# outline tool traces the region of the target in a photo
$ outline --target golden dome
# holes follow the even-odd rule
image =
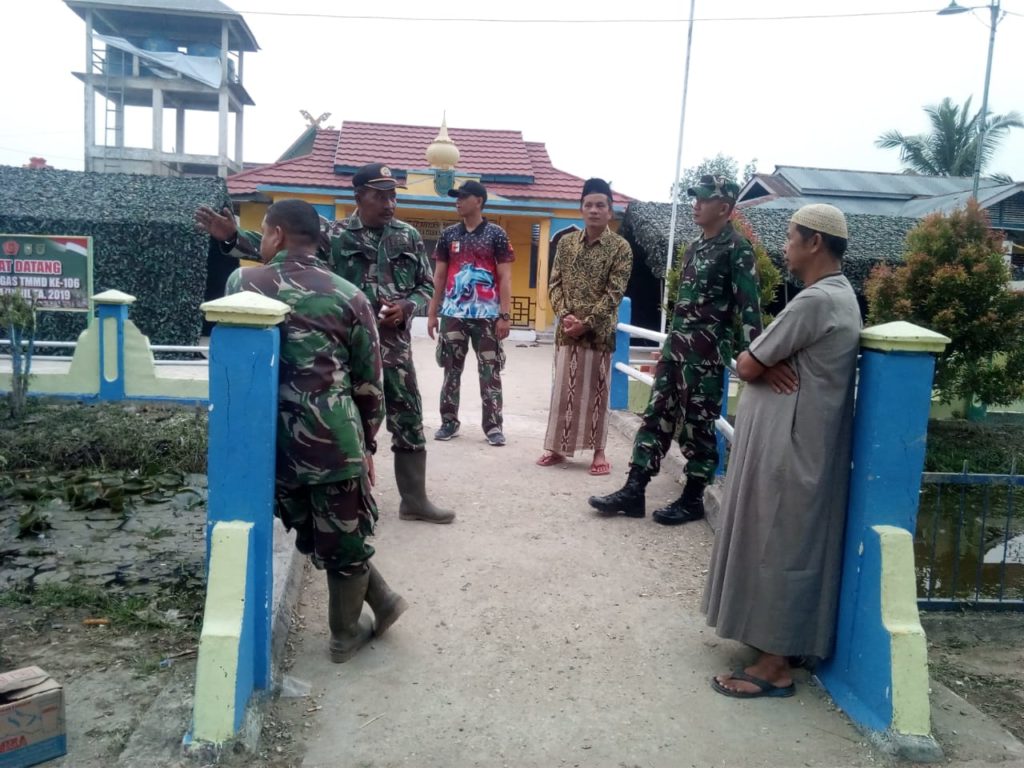
[[[437,136],[427,149],[426,158],[431,167],[441,170],[451,170],[457,165],[460,155],[458,148],[449,136],[444,116]]]

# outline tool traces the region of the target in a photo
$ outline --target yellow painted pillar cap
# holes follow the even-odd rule
[[[200,307],[209,322],[229,325],[257,327],[272,327],[282,322],[291,310],[289,304],[249,291],[241,292],[203,303]]]
[[[118,305],[131,305],[136,301],[136,297],[120,291],[111,289],[94,295],[90,298],[97,304]]]
[[[905,321],[896,321],[864,329],[861,333],[861,348],[887,351],[941,353],[951,341],[949,337]]]

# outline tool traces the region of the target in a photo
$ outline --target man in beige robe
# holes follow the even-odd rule
[[[752,646],[760,653],[753,665],[711,679],[713,688],[724,695],[744,698],[793,695],[794,689],[788,656],[827,657],[832,650],[846,512],[855,378],[861,321],[857,299],[841,268],[848,235],[843,213],[831,205],[804,206],[791,218],[785,250],[787,266],[806,286],[738,359],[738,374],[746,383],[740,402],[717,533],[702,606],[717,634]]]

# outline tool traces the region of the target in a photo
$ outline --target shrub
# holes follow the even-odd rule
[[[1009,291],[1009,273],[1001,253],[1002,236],[990,229],[986,213],[972,200],[967,207],[947,215],[933,214],[908,234],[906,262],[900,267],[881,266],[874,269],[865,287],[869,305],[869,322],[874,324],[903,319],[946,335],[952,340],[937,361],[935,385],[944,403],[962,398],[969,404],[976,400],[985,405],[1006,404],[1024,397],[1024,295]]]

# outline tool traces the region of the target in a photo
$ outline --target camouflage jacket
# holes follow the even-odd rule
[[[410,329],[414,313],[427,305],[433,295],[433,274],[420,233],[412,226],[396,219],[378,231],[364,226],[357,213],[342,221],[330,223],[327,230],[331,246],[330,263],[335,272],[364,291],[378,313],[383,302],[401,305],[406,320],[400,327],[380,327],[382,351],[385,368],[407,362],[411,356]]]
[[[324,238],[318,253],[338,274],[361,289],[372,302],[375,313],[379,312],[382,301],[402,306],[406,321],[399,327],[383,327],[379,329],[384,367],[393,367],[409,360],[411,356],[411,324],[414,313],[428,304],[433,294],[433,274],[420,234],[414,227],[396,219],[381,230],[373,230],[364,226],[356,213],[341,222],[321,220]],[[239,230],[237,244],[229,254],[239,258],[258,259],[261,233]]]
[[[755,258],[751,244],[728,223],[720,234],[709,240],[700,239],[689,246],[683,256],[683,268],[668,336],[662,348],[662,357],[667,360],[700,364],[729,364],[734,354],[746,349],[762,330],[759,283],[755,268]],[[738,339],[739,348],[734,350],[733,340]],[[737,333],[737,317],[742,329]]]
[[[249,290],[284,302],[292,308],[282,326],[277,443],[277,482],[288,485],[329,483],[359,477],[363,471],[365,450],[375,450],[374,439],[385,417],[381,362],[375,312],[367,299],[354,285],[332,273],[325,263],[314,256],[279,253],[266,266],[238,268],[227,280],[226,294]]]

